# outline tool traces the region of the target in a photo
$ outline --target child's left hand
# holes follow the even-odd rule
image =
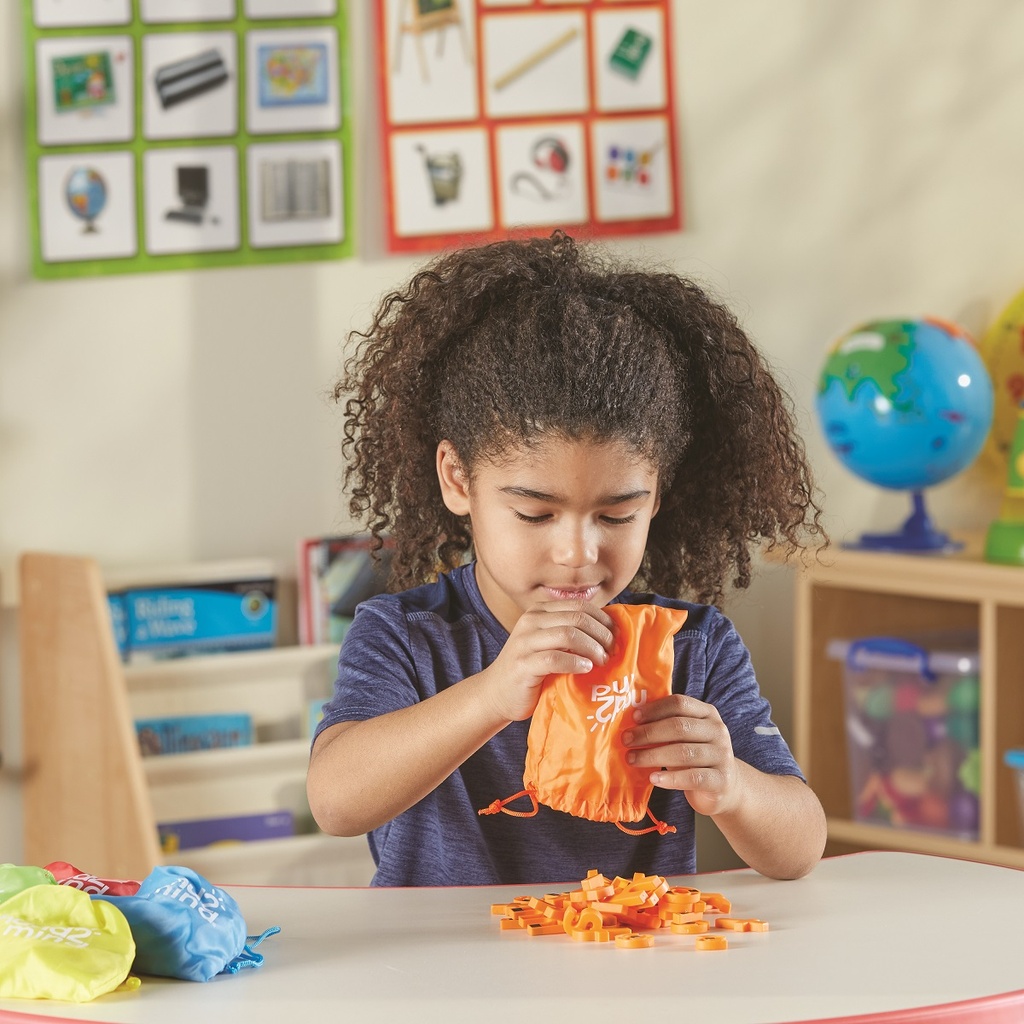
[[[621,734],[628,751],[626,757],[629,764],[652,769],[651,782],[660,788],[683,790],[694,811],[706,815],[720,814],[731,802],[736,779],[735,760],[729,731],[714,706],[685,695],[673,694],[637,709],[634,713],[636,724]]]

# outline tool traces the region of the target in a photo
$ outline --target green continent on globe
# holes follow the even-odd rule
[[[834,348],[827,358],[819,383],[819,391],[824,392],[832,379],[839,381],[851,402],[858,387],[873,382],[882,395],[899,410],[910,409],[911,403],[899,403],[896,398],[901,386],[895,381],[898,375],[909,368],[915,346],[912,333],[913,324],[906,321],[893,320],[874,323],[868,329],[850,334]]]

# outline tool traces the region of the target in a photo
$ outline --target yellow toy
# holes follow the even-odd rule
[[[984,336],[981,349],[993,383],[995,402],[993,424],[988,444],[988,459],[1006,472],[1003,500],[998,518],[991,524],[986,537],[985,556],[986,561],[1024,565],[1024,289],[1011,301]]]

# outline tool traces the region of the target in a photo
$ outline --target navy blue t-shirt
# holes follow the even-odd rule
[[[521,819],[502,814],[479,816],[479,809],[522,790],[530,720],[510,723],[432,792],[404,812],[367,835],[377,870],[371,884],[378,886],[577,883],[593,867],[607,875],[631,876],[635,871],[664,875],[690,874],[696,871],[694,813],[682,792],[655,788],[648,805],[654,816],[678,828],[676,834],[628,836],[611,823],[592,822],[541,805],[536,817]],[[491,665],[509,636],[483,602],[471,563],[441,575],[436,582],[397,594],[376,596],[359,605],[340,652],[338,678],[316,733],[341,722],[368,719],[415,704]],[[803,777],[758,688],[749,654],[730,621],[713,607],[625,591],[615,600],[686,608],[689,617],[674,639],[673,692],[686,693],[715,706],[729,729],[735,756],[765,773]]]

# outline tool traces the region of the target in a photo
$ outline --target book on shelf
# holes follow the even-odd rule
[[[218,844],[288,837],[295,835],[295,824],[293,812],[286,810],[277,810],[271,812],[256,814],[197,819],[158,823],[157,828],[161,850],[166,854],[173,854],[179,851]]]
[[[202,714],[136,719],[135,725],[141,756],[146,757],[185,753],[195,751],[248,746],[253,744],[253,724],[251,715],[244,713],[226,713],[222,714]]]
[[[200,564],[107,575],[108,602],[115,639],[123,661],[132,662],[234,650],[260,649],[273,646],[277,640],[278,620],[277,577],[271,562],[264,560]]]
[[[297,574],[298,586],[299,639],[302,644],[341,643],[359,603],[374,595],[385,591],[390,568],[391,550],[387,543],[374,553],[372,536],[361,534],[325,536],[302,539],[299,544]]]

